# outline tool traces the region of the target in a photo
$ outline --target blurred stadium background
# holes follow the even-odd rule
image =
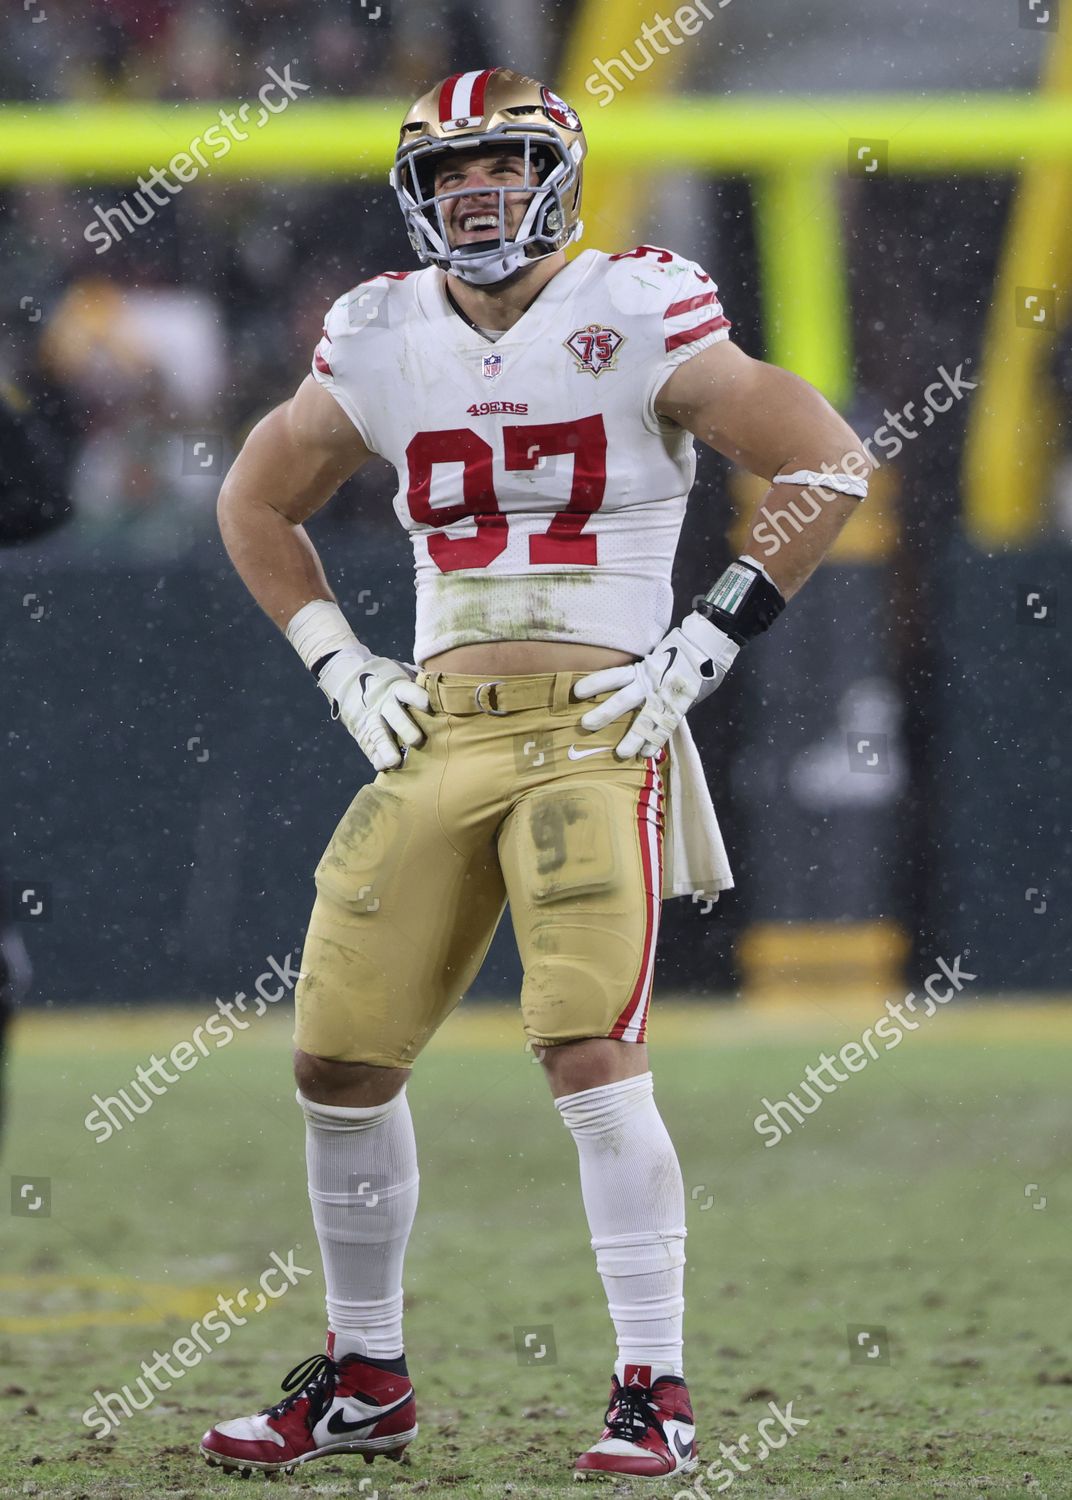
[[[738,881],[716,907],[679,900],[665,907],[656,996],[681,999],[710,1028],[710,1002],[751,1018],[736,1044],[770,1042],[755,1018],[776,1007],[795,1025],[906,993],[944,956],[966,954],[976,995],[1022,1007],[987,1037],[999,1050],[1030,1034],[1039,1056],[1069,1057],[1056,1000],[1068,998],[1072,522],[1072,17],[1053,0],[728,0],[695,9],[663,57],[641,28],[681,8],[642,0],[247,0],[13,0],[0,19],[0,244],[3,250],[0,445],[5,546],[0,552],[0,880],[9,1001],[22,992],[26,1046],[11,1120],[23,1173],[97,1159],[80,1124],[84,1094],[131,1075],[123,1036],[184,1035],[172,1011],[151,1023],[150,1003],[211,1005],[301,943],[317,856],[366,769],[231,571],[214,528],[218,482],[252,424],[302,380],[330,301],[365,276],[413,263],[386,175],[404,107],[437,76],[501,61],[549,80],[579,111],[589,135],[584,246],[612,250],[661,243],[699,259],[714,276],[742,347],[809,376],[872,442],[881,465],[869,500],[804,594],[695,723]],[[377,462],[346,487],[311,528],[357,632],[385,654],[409,656],[412,612],[408,553],[390,507],[391,474]],[[704,453],[676,572],[681,607],[734,555],[757,485]],[[224,108],[248,126],[222,156],[148,211],[137,182],[218,121]],[[34,1313],[30,1344],[68,1323],[31,1276],[71,1269],[71,1245],[44,1252],[19,1241],[18,1318]],[[972,1129],[1027,1127],[1030,1103],[957,1054],[952,1070],[975,1101]],[[910,1182],[944,1085],[930,1063],[888,1170]],[[289,1109],[280,1030],[246,1082],[251,1098]],[[510,999],[519,981],[512,938],[500,933],[474,997]],[[691,1105],[710,1113],[714,1080],[690,1071],[687,1011],[672,1033]],[[268,70],[304,85],[285,109],[256,122]],[[773,1188],[754,1244],[776,1258],[787,1201]],[[165,1280],[170,1251],[133,1242],[126,1272]],[[91,1263],[107,1265],[118,1210],[89,1234]],[[76,1092],[67,1134],[55,1132],[59,1077]],[[988,1214],[976,1197],[949,1231],[972,1235]],[[183,1142],[174,1134],[155,1157],[182,1177]],[[103,1195],[127,1191],[118,1156],[98,1183]],[[112,1030],[63,1007],[114,1006]],[[223,1105],[200,1078],[206,1125]],[[697,1031],[714,1066],[724,1034]],[[298,1152],[293,1121],[278,1149]],[[953,1171],[947,1204],[968,1187]],[[256,1222],[255,1190],[238,1207]]]
[[[325,309],[341,287],[412,259],[385,175],[403,102],[464,59],[504,56],[556,81],[580,109],[591,139],[585,245],[670,244],[712,268],[743,347],[810,376],[849,416],[882,463],[874,493],[822,574],[697,726],[727,825],[739,889],[716,908],[667,906],[661,989],[753,993],[792,985],[898,985],[915,957],[970,948],[988,992],[1061,989],[1068,847],[1061,771],[1072,674],[1060,604],[1072,540],[1072,465],[1067,454],[1072,342],[1064,303],[1072,273],[1072,40],[1028,0],[888,6],[733,0],[662,57],[640,40],[645,4],[264,3],[29,3],[2,20],[0,183],[3,195],[5,424],[29,440],[23,486],[70,496],[69,523],[2,556],[6,729],[2,746],[8,905],[33,953],[40,997],[55,1001],[177,999],[224,990],[301,925],[314,859],[362,768],[341,736],[330,736],[296,668],[229,570],[213,527],[218,481],[250,425],[301,380]],[[349,486],[313,526],[344,600],[382,651],[410,652],[410,576],[380,463]],[[685,603],[729,555],[755,485],[704,455],[676,580]],[[245,135],[174,197],[137,198],[137,175],[165,164],[216,120],[222,102],[252,102]],[[307,89],[257,129],[257,91],[285,67]],[[504,941],[480,984],[484,994],[510,992],[517,968]],[[130,228],[105,237],[101,216],[126,202]]]

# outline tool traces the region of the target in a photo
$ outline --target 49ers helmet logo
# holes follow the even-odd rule
[[[617,354],[624,341],[624,336],[612,328],[593,324],[577,330],[564,342],[576,360],[578,369],[598,376],[605,370],[614,368]]]
[[[541,89],[541,98],[545,109],[554,123],[572,132],[579,132],[582,128],[580,119],[576,111],[569,106],[563,99],[544,85]]]

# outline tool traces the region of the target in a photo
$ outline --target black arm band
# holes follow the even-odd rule
[[[736,643],[741,646],[768,629],[785,607],[785,600],[778,589],[754,564],[742,558],[732,563],[696,605],[696,611],[705,616]]]

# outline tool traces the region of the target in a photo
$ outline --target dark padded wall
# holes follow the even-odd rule
[[[337,818],[367,776],[365,761],[346,735],[327,722],[326,705],[214,547],[207,565],[111,567],[43,552],[8,552],[0,569],[0,787],[5,875],[39,893],[19,911],[36,965],[38,1001],[174,1000],[233,993],[300,944],[312,895],[312,870]],[[1072,668],[1062,607],[1072,596],[1072,559],[1061,553],[989,559],[966,550],[949,558],[925,745],[901,745],[894,698],[873,686],[889,680],[890,612],[867,569],[826,568],[765,639],[749,648],[723,692],[696,713],[695,726],[728,835],[739,888],[710,913],[685,900],[666,906],[659,987],[716,991],[730,982],[732,937],[743,920],[899,916],[902,872],[913,867],[904,798],[925,809],[930,850],[913,903],[920,919],[912,932],[922,958],[970,949],[984,988],[1068,988],[1069,738]],[[408,560],[394,538],[362,547],[361,576],[379,580],[375,602],[343,586],[343,606],[381,651],[409,654],[412,601]],[[474,993],[516,994],[519,978],[512,937],[503,929]],[[834,807],[821,808],[833,782],[830,757],[858,767],[842,772]],[[876,743],[858,752],[848,739],[859,729]]]

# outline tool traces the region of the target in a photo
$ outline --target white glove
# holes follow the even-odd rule
[[[413,681],[411,674],[400,664],[389,659],[367,655],[362,647],[344,646],[334,654],[319,675],[318,684],[333,704],[332,716],[339,718],[356,740],[377,771],[389,770],[402,764],[403,749],[416,747],[423,742],[424,734],[403,705],[427,711],[430,705],[427,693]]]
[[[624,760],[635,756],[652,757],[663,747],[692,705],[710,695],[722,682],[741,647],[702,614],[691,612],[678,628],[671,630],[645,658],[633,664],[605,669],[585,676],[573,686],[574,696],[582,700],[617,689],[611,698],[585,713],[579,722],[585,730],[596,731],[635,710],[641,710],[616,748],[617,757]]]

